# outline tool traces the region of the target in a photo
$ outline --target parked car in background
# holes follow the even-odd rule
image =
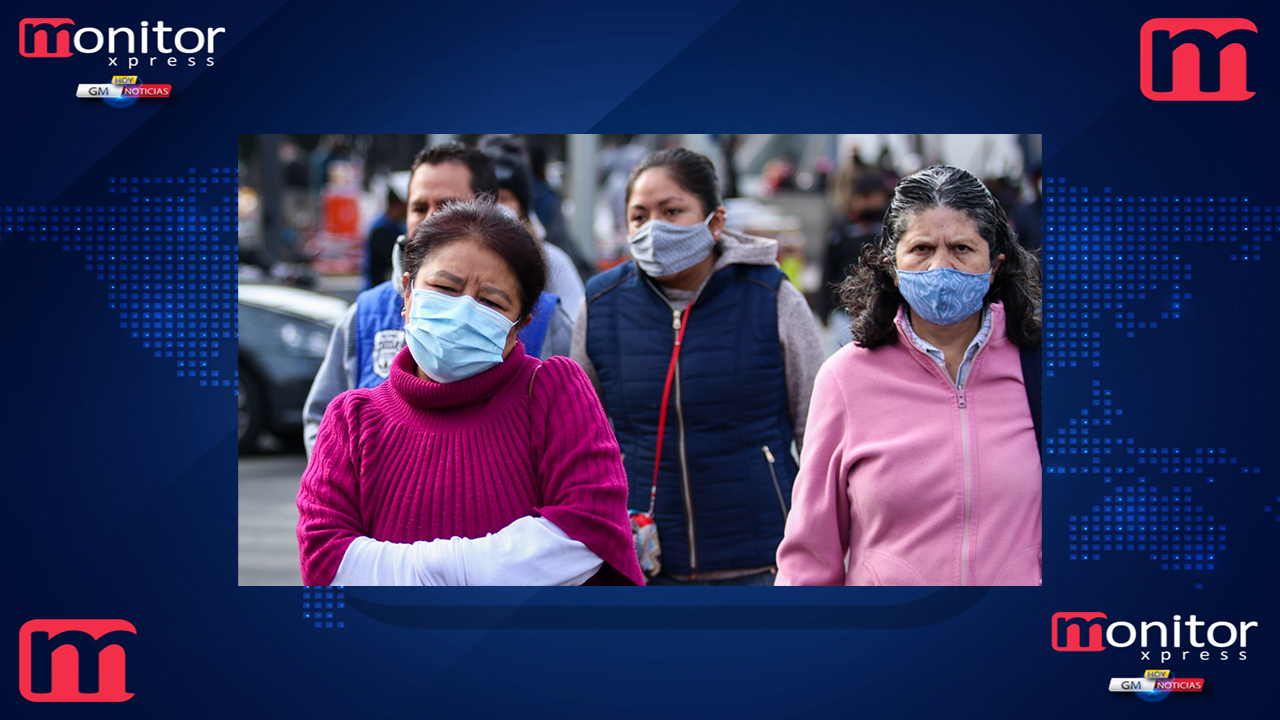
[[[240,453],[255,451],[263,433],[269,431],[287,444],[302,447],[302,411],[307,394],[323,359],[332,331],[349,305],[345,301],[318,293],[286,286],[242,282],[239,286],[238,440]]]

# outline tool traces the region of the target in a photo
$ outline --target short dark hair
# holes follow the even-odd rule
[[[523,219],[527,219],[531,212],[533,179],[523,144],[520,140],[509,135],[491,135],[483,137],[477,146],[492,159],[499,188],[508,190],[515,196]]]
[[[404,288],[406,294],[412,291],[412,283],[426,260],[443,247],[453,242],[468,240],[476,241],[505,260],[518,281],[522,318],[527,317],[545,288],[548,274],[545,258],[539,244],[519,220],[487,196],[475,202],[450,204],[421,222],[413,232],[404,250],[403,266],[412,281]]]
[[[637,164],[630,174],[626,187],[625,200],[628,204],[635,182],[644,171],[654,168],[664,168],[681,188],[697,197],[703,206],[702,214],[704,218],[722,204],[718,178],[714,166],[708,158],[698,153],[679,147],[650,153]]]
[[[435,166],[448,162],[456,162],[468,168],[470,175],[470,188],[477,199],[484,197],[496,199],[499,189],[493,162],[486,154],[475,148],[469,147],[457,142],[449,142],[422,149],[415,157],[411,169],[410,179],[418,168],[424,164]]]
[[[852,333],[857,346],[874,349],[897,341],[894,319],[904,299],[894,283],[897,244],[917,214],[936,207],[947,207],[962,212],[975,222],[979,234],[988,244],[991,263],[1002,253],[1006,258],[996,272],[983,303],[1002,301],[1005,309],[1007,334],[1012,342],[1023,349],[1039,346],[1041,335],[1041,285],[1039,260],[1019,244],[1004,210],[978,178],[963,169],[945,165],[934,165],[902,179],[896,189],[883,223],[883,234],[879,242],[866,245],[853,272],[840,286],[841,299],[852,322]]]

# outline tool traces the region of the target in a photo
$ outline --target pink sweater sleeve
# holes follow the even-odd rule
[[[844,585],[846,576],[844,561],[849,542],[850,509],[844,455],[847,432],[847,404],[839,379],[839,360],[835,356],[818,371],[813,391],[800,467],[793,488],[793,505],[777,555],[778,566],[777,585]]]
[[[602,584],[645,584],[634,547],[627,510],[628,483],[621,460],[620,449],[589,379],[581,367],[568,358],[552,357],[543,363],[535,376],[532,396],[533,440],[538,453],[538,470],[543,486],[543,504],[536,511],[573,539],[582,543],[606,563],[594,580]]]
[[[312,455],[302,477],[297,500],[299,515],[297,530],[303,585],[318,586],[330,585],[348,547],[356,538],[364,534],[358,504],[358,477],[354,466],[352,440],[355,434],[351,424],[353,413],[349,405],[351,393],[344,393],[333,400],[325,411]]]

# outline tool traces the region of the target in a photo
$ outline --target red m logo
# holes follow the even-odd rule
[[[20,692],[25,699],[35,702],[122,702],[132,697],[125,670],[126,658],[124,645],[131,644],[137,632],[131,623],[121,620],[31,620],[20,628],[19,655]]]
[[[1257,36],[1257,28],[1251,21],[1240,18],[1156,18],[1145,23],[1141,29],[1140,56],[1140,83],[1143,94],[1150,99],[1160,101],[1243,101],[1254,95],[1246,48]]]
[[[20,22],[19,52],[23,57],[71,57],[71,35],[69,29],[59,29],[60,26],[67,25],[74,26],[74,22],[68,18],[24,18]]]
[[[1087,651],[1091,652],[1104,650],[1102,625],[1093,621],[1107,618],[1106,614],[1099,612],[1078,612],[1074,613],[1060,612],[1052,615],[1052,646],[1054,650],[1065,652]]]

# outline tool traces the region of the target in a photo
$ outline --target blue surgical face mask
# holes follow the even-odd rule
[[[407,343],[414,360],[428,377],[442,383],[450,383],[474,376],[502,362],[507,339],[514,322],[494,309],[485,307],[468,295],[452,296],[429,290],[414,290],[406,328]]]
[[[714,215],[713,211],[701,224],[685,225],[654,219],[643,224],[629,239],[630,251],[638,267],[651,277],[667,277],[692,267],[706,258],[713,248],[715,240],[709,229],[709,224]]]
[[[971,273],[949,268],[935,268],[927,271],[910,271],[898,270],[898,289],[910,306],[912,311],[927,321],[937,325],[953,325],[980,311],[991,281],[991,273]]]

